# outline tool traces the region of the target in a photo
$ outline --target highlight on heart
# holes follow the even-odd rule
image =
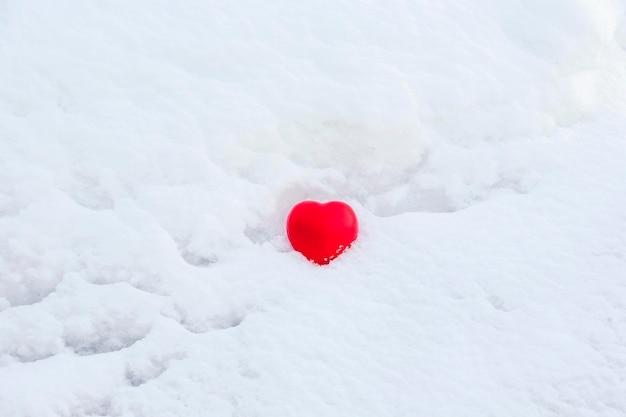
[[[319,265],[326,265],[345,251],[356,240],[358,233],[358,222],[355,212],[348,204],[338,201],[323,203],[312,201],[303,201],[294,206],[287,217],[286,228],[288,238],[293,248],[311,261]]]

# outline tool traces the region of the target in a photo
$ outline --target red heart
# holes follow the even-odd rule
[[[327,264],[339,255],[353,243],[358,233],[358,223],[356,215],[350,206],[342,202],[334,201],[323,204],[313,201],[303,201],[294,206],[288,216],[286,225],[288,238],[294,249],[300,252],[308,259],[320,265]]]

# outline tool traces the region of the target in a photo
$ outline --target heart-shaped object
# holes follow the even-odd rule
[[[286,226],[288,238],[294,249],[302,254],[308,259],[320,265],[327,264],[347,249],[356,239],[358,232],[358,223],[356,215],[350,206],[343,202],[333,201],[326,203],[321,203],[313,201],[303,201],[294,206],[288,216]]]

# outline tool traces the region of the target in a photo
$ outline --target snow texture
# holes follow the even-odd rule
[[[0,0],[0,417],[270,417],[285,416],[624,417],[626,410],[626,2],[622,0],[386,0],[240,1]],[[304,199],[346,201],[357,211],[362,232],[352,248],[326,267],[314,266],[290,248],[283,225],[291,206]]]

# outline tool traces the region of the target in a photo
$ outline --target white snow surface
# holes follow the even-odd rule
[[[626,2],[622,0],[311,0],[187,0],[0,0],[0,417],[290,417],[410,417],[626,416]],[[290,248],[283,225],[291,206],[304,199],[346,201],[357,211],[361,232],[353,247],[326,267],[315,266]]]

